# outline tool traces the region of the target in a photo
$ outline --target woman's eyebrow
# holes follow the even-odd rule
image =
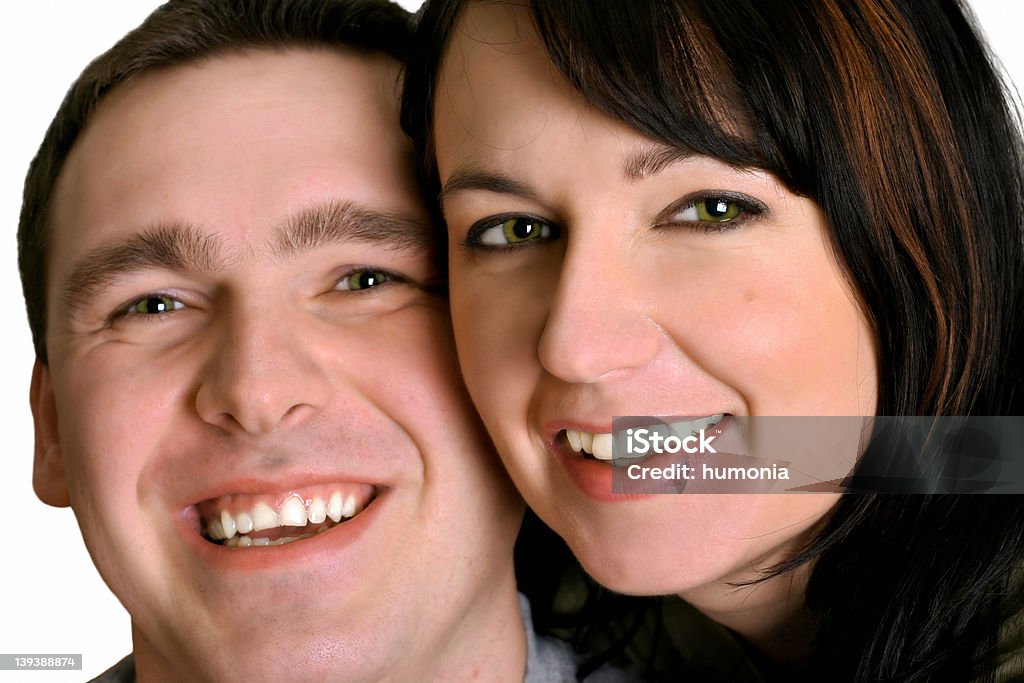
[[[623,163],[623,175],[628,181],[635,182],[659,173],[675,164],[696,156],[692,150],[685,148],[653,143],[645,143],[638,146],[627,154]]]
[[[485,191],[500,194],[513,195],[529,200],[538,201],[538,194],[528,184],[497,172],[490,172],[470,167],[457,169],[444,184],[438,195],[438,202],[443,205],[444,201],[453,194],[466,191]]]
[[[438,201],[442,206],[448,197],[459,192],[468,191],[484,191],[500,194],[513,195],[534,201],[538,201],[538,194],[529,184],[497,172],[492,172],[472,167],[461,167],[456,169],[443,186],[438,195]],[[623,175],[628,181],[635,182],[664,171],[672,165],[696,156],[692,150],[682,147],[676,147],[655,143],[644,143],[631,150],[626,156],[623,162]]]

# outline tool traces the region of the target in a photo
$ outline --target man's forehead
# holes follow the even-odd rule
[[[174,66],[149,70],[112,89],[100,102],[67,158],[59,181],[86,180],[95,172],[122,170],[131,163],[150,162],[154,164],[194,163],[197,159],[230,161],[231,142],[261,137],[267,140],[285,138],[289,146],[315,145],[329,136],[348,136],[355,141],[377,133],[383,143],[402,137],[398,125],[398,64],[389,57],[342,50],[291,49],[282,51],[256,50],[230,53]]]
[[[403,216],[416,225],[427,219],[415,186],[410,149],[398,126],[396,79],[398,66],[388,57],[350,52],[293,50],[281,52],[255,51],[222,56],[146,74],[109,94],[69,156],[54,196],[54,238],[79,254],[171,222],[214,233],[242,225],[265,231],[305,216],[342,217],[337,209],[345,205],[350,219],[366,209],[387,217]]]

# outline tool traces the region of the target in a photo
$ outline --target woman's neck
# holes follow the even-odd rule
[[[806,589],[812,566],[808,564],[787,573],[753,585],[736,586],[732,584],[757,578],[758,574],[751,572],[747,576],[737,576],[686,592],[680,596],[710,618],[739,634],[772,660],[780,663],[798,665],[807,660],[811,653],[815,629],[813,617],[806,605]]]

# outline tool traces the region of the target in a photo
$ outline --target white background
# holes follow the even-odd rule
[[[0,46],[5,87],[0,168],[0,282],[0,326],[3,336],[3,352],[0,356],[0,408],[7,417],[1,422],[8,444],[0,455],[0,509],[7,509],[8,528],[0,536],[0,653],[83,653],[85,663],[81,672],[0,672],[0,681],[84,681],[96,676],[132,649],[127,614],[102,582],[89,560],[70,509],[53,509],[36,500],[31,488],[33,438],[28,401],[28,388],[33,355],[16,266],[16,234],[24,174],[65,91],[85,65],[143,19],[159,3],[155,0],[108,0],[84,3],[74,0],[37,0],[6,4]],[[1016,2],[1001,0],[970,0],[990,43],[1010,75],[1024,87],[1024,47],[1015,28],[1019,17]],[[414,9],[421,0],[400,0],[400,4]]]

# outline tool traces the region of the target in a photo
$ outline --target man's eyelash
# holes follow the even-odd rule
[[[114,309],[107,318],[107,324],[109,325],[123,319],[131,318],[139,320],[149,319],[148,322],[155,322],[169,315],[191,307],[180,296],[170,292],[162,292],[158,291],[144,294],[130,300]],[[167,300],[172,302],[168,310],[149,313],[137,312],[132,309],[149,300]],[[180,303],[180,307],[174,305]]]
[[[352,293],[367,292],[373,289],[385,287],[390,284],[415,284],[409,277],[401,273],[384,268],[371,266],[357,266],[349,269],[338,278],[334,290]],[[384,280],[378,284],[364,288],[343,290],[337,288],[343,283],[353,277],[362,274],[379,274],[384,276]]]

